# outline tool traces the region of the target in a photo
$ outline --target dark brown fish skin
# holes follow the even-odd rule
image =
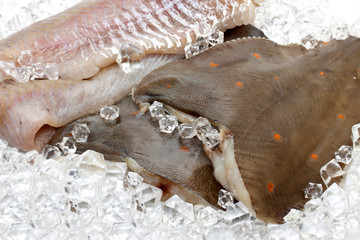
[[[106,160],[124,161],[124,157],[131,157],[142,167],[147,171],[146,175],[153,174],[157,176],[149,182],[162,189],[164,193],[163,201],[170,197],[173,191],[183,187],[214,206],[216,206],[219,192],[222,187],[216,180],[213,175],[213,166],[203,150],[201,142],[196,139],[184,139],[180,137],[177,130],[171,134],[161,133],[159,130],[158,122],[151,119],[150,114],[146,114],[142,116],[135,116],[137,109],[130,96],[115,104],[120,108],[120,120],[116,123],[112,124],[108,124],[98,115],[90,115],[77,120],[61,128],[57,129],[53,137],[50,141],[50,144],[54,144],[62,140],[63,136],[68,136],[75,124],[82,123],[86,123],[90,130],[90,134],[86,143],[77,143],[77,153],[81,153],[89,149],[91,149],[104,154]],[[190,201],[189,197],[181,196],[185,200]]]
[[[249,25],[244,25],[238,26],[232,29],[227,30],[224,35],[224,42],[240,38],[256,37],[261,38],[267,38],[263,32],[259,29],[253,26],[254,25],[247,24]]]
[[[265,39],[240,39],[224,43],[188,60],[173,62],[147,75],[133,90],[133,99],[138,104],[156,100],[183,111],[198,116],[203,116],[228,127],[234,135],[235,158],[246,187],[250,195],[252,205],[259,219],[269,222],[282,223],[284,217],[291,208],[301,209],[307,200],[304,196],[303,189],[309,182],[322,183],[319,172],[320,168],[334,157],[334,152],[342,145],[351,145],[350,130],[352,126],[360,121],[360,70],[360,39],[350,37],[343,41],[332,41],[328,43],[320,43],[315,49],[306,51],[303,47],[294,45],[281,46]]]

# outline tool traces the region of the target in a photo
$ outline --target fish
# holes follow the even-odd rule
[[[55,81],[37,80],[26,83],[18,82],[11,80],[7,80],[0,82],[0,136],[9,142],[10,145],[24,151],[36,150],[40,152],[44,146],[50,139],[56,128],[63,126],[83,116],[99,111],[100,108],[108,104],[111,104],[129,95],[132,87],[143,77],[154,69],[174,60],[183,58],[183,55],[149,55],[132,65],[133,70],[129,72],[125,71],[116,64],[110,66],[101,70],[97,75],[88,80],[61,80]]]
[[[195,41],[200,22],[221,31],[254,21],[256,5],[250,0],[208,0],[204,1],[194,0],[149,0],[145,1],[129,0],[84,0],[67,10],[44,20],[37,22],[22,30],[0,41],[0,64],[4,69],[11,63],[17,66],[21,65],[18,60],[23,51],[30,51],[24,64],[29,65],[37,63],[45,64],[50,63],[57,64],[60,78],[75,80],[87,79],[97,74],[101,69],[114,63],[120,50],[126,44],[131,47],[130,51],[139,52],[128,58],[135,60],[149,54],[184,54],[184,48],[186,44]],[[11,74],[3,69],[2,78],[11,78]]]
[[[220,130],[220,145],[214,149],[204,149],[214,165],[216,179],[262,221],[270,223],[284,223],[283,217],[292,209],[302,209],[307,200],[303,190],[309,182],[318,183],[325,187],[320,175],[320,168],[334,158],[333,154],[341,145],[352,145],[349,136],[351,127],[360,121],[359,105],[360,101],[360,38],[350,37],[345,40],[332,40],[328,42],[319,43],[314,49],[308,50],[298,45],[281,46],[269,40],[260,38],[247,38],[232,40],[216,46],[194,57],[170,63],[152,72],[142,79],[132,90],[133,99],[143,113],[153,101],[159,101],[169,108],[174,109],[173,114],[180,117],[185,114],[195,118],[200,116],[206,118]],[[190,121],[183,118],[183,122]]]
[[[63,139],[63,137],[68,137],[75,125],[87,123],[90,133],[86,142],[80,142],[76,143],[77,149],[77,153],[82,153],[90,149],[102,153],[106,160],[117,161],[126,161],[129,169],[138,173],[143,177],[145,181],[161,189],[163,193],[162,200],[165,201],[172,196],[176,194],[186,201],[201,205],[220,207],[217,205],[218,195],[222,187],[213,176],[213,166],[203,150],[201,142],[195,139],[185,139],[181,137],[178,131],[170,135],[159,131],[157,121],[151,118],[150,114],[146,114],[141,116],[137,115],[138,110],[136,106],[133,102],[131,96],[127,96],[122,100],[114,104],[120,109],[120,118],[114,123],[107,123],[98,113],[86,116],[56,130],[49,144],[55,144]]]

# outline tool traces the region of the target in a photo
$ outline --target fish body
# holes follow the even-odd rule
[[[212,205],[217,206],[217,199],[221,186],[216,180],[213,175],[213,167],[202,148],[202,143],[194,139],[182,139],[178,131],[173,134],[161,133],[158,129],[158,125],[157,121],[152,119],[149,113],[141,116],[136,115],[138,110],[132,100],[130,95],[114,105],[119,106],[120,116],[116,123],[110,124],[105,121],[99,114],[89,115],[75,121],[57,130],[49,143],[53,144],[60,142],[64,136],[68,136],[76,124],[81,124],[86,123],[89,128],[90,132],[87,142],[83,143],[77,143],[77,152],[81,153],[91,149],[104,154],[105,159],[116,161],[127,161],[128,167],[132,170],[137,172],[149,183],[162,189],[163,193],[162,201],[176,194],[185,200],[197,204]]]
[[[51,137],[54,132],[54,128],[63,126],[72,121],[85,115],[99,111],[101,107],[114,102],[128,95],[132,87],[145,75],[158,67],[174,60],[182,58],[182,55],[148,55],[134,65],[135,69],[129,72],[126,72],[116,64],[110,66],[104,69],[89,80],[70,80],[46,81],[40,80],[27,83],[23,83],[7,80],[0,83],[0,135],[9,142],[11,146],[17,147],[23,151],[27,151],[35,149],[41,151],[43,147]]]
[[[360,99],[360,39],[349,37],[348,39],[320,44],[312,51],[296,45],[282,46],[265,39],[241,39],[230,41],[214,47],[199,55],[186,60],[171,63],[147,75],[133,90],[133,99],[139,106],[143,106],[155,100],[192,115],[206,117],[216,125],[228,128],[229,132],[222,132],[224,142],[220,144],[220,148],[213,151],[207,151],[208,156],[212,159],[218,180],[236,195],[234,196],[255,212],[257,217],[267,222],[281,223],[291,208],[301,209],[306,201],[303,190],[309,182],[322,183],[319,171],[324,164],[334,158],[333,154],[340,146],[352,144],[349,137],[351,127],[360,121],[359,103]],[[214,159],[214,151],[222,151],[224,158],[224,162]]]
[[[196,37],[196,29],[202,21],[215,28],[223,31],[227,29],[253,21],[255,5],[249,0],[208,0],[204,1],[194,0],[149,0],[145,1],[131,0],[86,0],[71,8],[47,19],[36,23],[0,41],[0,61],[11,62],[18,65],[17,61],[22,51],[30,50],[33,57],[30,63],[56,63],[59,68],[60,78],[78,80],[92,77],[103,68],[114,63],[120,48],[123,44],[127,43],[142,51],[145,55],[150,54],[183,54],[185,44],[194,41]]]

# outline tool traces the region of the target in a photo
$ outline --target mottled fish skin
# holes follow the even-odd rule
[[[342,41],[333,40],[327,43],[320,43],[315,49],[306,51],[303,47],[294,45],[281,46],[264,39],[239,39],[216,46],[197,56],[186,60],[173,62],[149,74],[133,90],[133,98],[139,105],[156,100],[173,107],[196,116],[204,116],[219,124],[227,126],[233,134],[235,159],[240,173],[251,200],[251,205],[259,219],[269,222],[280,223],[291,208],[302,208],[305,202],[303,189],[309,182],[322,183],[319,170],[324,164],[334,158],[334,152],[342,145],[351,145],[350,130],[352,126],[360,121],[359,105],[360,101],[360,39],[350,37]]]
[[[149,72],[174,60],[183,58],[183,55],[149,55],[136,64],[138,68],[126,74],[117,64],[115,64],[104,69],[90,80],[82,80],[34,81],[27,83],[21,83],[10,80],[0,82],[0,133],[1,137],[7,140],[11,146],[16,147],[24,151],[28,151],[34,149],[41,151],[43,147],[50,138],[54,132],[54,127],[60,127],[70,122],[87,114],[96,112],[103,106],[116,102],[129,94],[131,89],[135,84],[138,81]]]
[[[213,175],[213,167],[202,148],[202,143],[196,139],[185,139],[181,138],[177,130],[172,134],[161,133],[159,130],[158,121],[152,120],[149,113],[141,116],[137,116],[137,106],[132,102],[131,95],[115,105],[120,108],[120,118],[117,123],[109,124],[98,114],[84,117],[75,121],[70,124],[56,130],[56,131],[49,144],[54,144],[62,140],[63,136],[68,136],[75,124],[86,123],[90,130],[90,134],[86,143],[77,143],[77,152],[81,153],[89,149],[94,150],[103,154],[107,160],[123,161],[125,157],[131,157],[143,168],[147,171],[155,175],[150,179],[143,175],[147,181],[153,184],[163,190],[163,200],[165,200],[174,194],[178,194],[182,198],[187,201],[198,204],[212,205],[216,206],[218,196],[221,186],[216,180]],[[159,176],[162,179],[158,181]]]
[[[130,43],[143,50],[145,54],[183,54],[185,44],[195,40],[195,30],[200,22],[205,22],[222,31],[240,25],[253,22],[255,5],[249,0],[148,0],[144,1],[130,0],[86,0],[71,8],[50,18],[36,23],[0,41],[0,60],[16,62],[22,50],[30,50],[34,56],[33,63],[58,63],[61,78],[78,80],[89,78],[94,75],[102,68],[114,63],[117,55],[113,50],[120,47],[124,43]]]

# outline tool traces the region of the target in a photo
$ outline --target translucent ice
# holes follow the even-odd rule
[[[127,190],[135,190],[143,180],[143,178],[138,174],[134,172],[130,171],[126,171],[123,182],[124,189]]]
[[[233,197],[230,192],[227,191],[223,189],[221,189],[219,193],[218,201],[218,205],[225,209],[229,206],[233,204],[234,202]]]
[[[58,146],[60,150],[61,150],[64,155],[66,155],[70,153],[75,153],[77,148],[74,139],[71,137],[63,137],[62,141],[61,142],[56,144],[57,148]]]
[[[323,189],[321,184],[313,183],[310,182],[304,189],[304,192],[305,198],[311,198],[309,199],[315,198],[319,198],[321,196]]]
[[[163,208],[163,222],[173,227],[179,227],[179,226],[193,222],[195,220],[195,216],[194,212],[193,205],[185,202],[178,196],[174,195],[165,202]]]
[[[45,67],[46,67],[45,69],[45,73],[44,73],[46,78],[49,80],[58,80],[59,76],[59,70],[57,64],[53,63],[47,63]]]
[[[86,142],[88,137],[90,133],[90,132],[89,128],[88,128],[86,123],[82,124],[76,124],[71,132],[71,133],[73,137],[76,142]]]
[[[109,105],[109,106],[102,107],[100,111],[100,116],[107,121],[113,121],[119,117],[120,113],[119,108],[117,106],[113,105]]]
[[[201,37],[199,37],[196,41],[195,43],[190,43],[185,46],[184,51],[185,49],[185,54],[186,58],[190,58],[191,57],[199,54],[207,49],[208,49],[209,42],[207,38]]]
[[[24,50],[22,51],[21,51],[20,55],[17,60],[18,63],[22,66],[30,66],[32,65],[33,57],[33,56],[30,50]]]
[[[342,169],[338,163],[335,159],[333,159],[330,161],[322,167],[320,169],[320,174],[326,186],[330,186],[330,184],[333,178],[335,178],[344,175],[345,173]]]
[[[166,115],[159,120],[160,131],[166,133],[172,133],[178,125],[178,121],[176,117],[171,115]]]
[[[350,163],[350,162],[352,159],[352,148],[350,146],[342,145],[335,153],[335,159],[339,162],[346,164]]]
[[[180,124],[178,127],[180,134],[181,137],[184,138],[190,138],[194,137],[197,133],[195,128],[194,128],[193,124],[183,123],[184,124]]]
[[[150,113],[153,118],[158,120],[165,116],[165,110],[163,108],[163,104],[161,102],[155,101],[149,106],[149,109]]]
[[[43,148],[43,153],[45,157],[45,158],[50,159],[50,158],[53,159],[61,155],[61,153],[60,149],[56,146],[49,145],[45,145],[44,150]]]

